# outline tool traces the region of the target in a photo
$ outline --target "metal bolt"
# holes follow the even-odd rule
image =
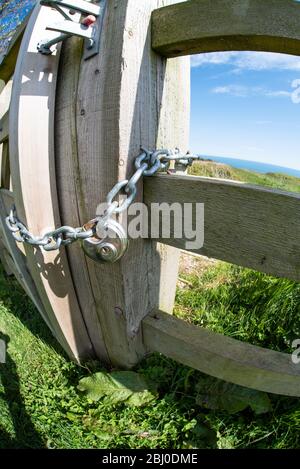
[[[110,253],[110,249],[106,246],[101,248],[101,253],[104,257],[109,255]]]

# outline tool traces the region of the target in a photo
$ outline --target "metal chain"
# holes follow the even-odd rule
[[[164,150],[149,151],[143,148],[142,152],[135,160],[135,166],[136,170],[130,179],[118,182],[108,194],[106,198],[107,208],[104,214],[93,219],[81,227],[75,228],[68,226],[63,226],[48,232],[41,236],[36,236],[29,232],[25,225],[18,219],[15,206],[12,207],[9,214],[5,220],[8,228],[16,241],[42,247],[46,251],[56,250],[63,246],[68,245],[76,241],[94,237],[96,234],[96,228],[99,223],[104,227],[106,222],[114,213],[118,214],[128,209],[135,198],[137,193],[137,182],[144,176],[151,176],[160,171],[168,171],[171,161],[186,166],[191,165],[193,161],[199,159],[198,155],[186,154],[181,154],[178,148],[174,150],[162,149]],[[114,199],[122,192],[126,194],[127,198],[119,202]]]

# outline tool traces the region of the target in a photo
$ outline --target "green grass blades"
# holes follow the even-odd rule
[[[14,280],[5,278],[1,270],[0,275],[0,335],[7,343],[7,363],[0,366],[0,448],[179,448],[191,445],[205,447],[213,444],[215,432],[204,422],[205,418],[196,410],[188,407],[189,398],[182,398],[184,391],[182,384],[189,370],[159,356],[152,357],[140,364],[136,390],[144,391],[145,383],[143,376],[151,386],[151,402],[143,402],[143,407],[136,407],[136,400],[131,407],[121,401],[113,402],[102,398],[95,402],[76,387],[94,373],[106,372],[98,362],[89,362],[82,368],[70,362],[51,335],[32,304]],[[161,386],[164,372],[169,384],[166,392]],[[133,387],[132,382],[127,381],[127,385]]]
[[[200,162],[194,162],[192,166],[189,169],[189,174],[197,176],[201,176],[235,180],[245,182],[250,184],[266,186],[272,188],[280,189],[289,192],[300,192],[300,178],[278,173],[269,173],[263,174],[241,169],[236,168],[223,164],[207,161],[202,161]]]
[[[300,448],[300,400],[260,393],[215,379],[156,354],[145,359],[129,376],[114,370],[110,373],[97,362],[90,362],[80,367],[69,361],[16,281],[6,277],[0,269],[0,336],[7,344],[7,363],[0,365],[0,448],[258,448]],[[175,311],[177,316],[194,323],[247,342],[291,353],[291,340],[300,337],[300,285],[284,279],[279,279],[221,262],[201,262],[196,266],[182,270],[180,276],[186,282],[179,282]],[[300,191],[300,180],[280,175],[261,175],[208,162],[194,164],[191,170],[194,174],[227,178],[274,187],[289,191]]]
[[[191,276],[185,275],[191,287],[179,289],[177,293],[177,302],[174,313],[179,317],[199,325],[210,328],[216,332],[231,336],[237,339],[284,352],[292,352],[291,342],[300,336],[300,284],[284,279],[279,279],[247,269],[220,262],[216,262],[215,264],[199,276],[195,273]]]

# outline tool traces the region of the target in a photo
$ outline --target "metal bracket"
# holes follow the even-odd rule
[[[93,3],[85,0],[40,0],[41,5],[56,9],[63,17],[65,21],[47,25],[46,29],[48,30],[60,32],[61,34],[50,40],[48,39],[40,41],[37,47],[38,51],[43,54],[48,55],[52,54],[51,47],[56,44],[72,36],[77,36],[85,39],[84,58],[86,60],[97,54],[99,52],[100,38],[104,14],[104,9],[106,4],[106,0],[93,0]],[[89,25],[83,24],[72,19],[77,12],[76,18],[80,15],[93,15],[97,20]]]

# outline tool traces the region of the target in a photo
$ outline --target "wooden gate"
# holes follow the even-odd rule
[[[20,32],[0,66],[0,78],[8,81],[14,73],[10,108],[1,121],[2,156],[0,202],[1,220],[1,257],[22,284],[56,337],[71,356],[78,361],[92,355],[121,368],[132,368],[146,353],[157,351],[204,372],[237,384],[279,394],[300,396],[300,368],[293,364],[290,355],[256,347],[185,323],[171,315],[174,299],[180,248],[185,248],[185,239],[131,240],[128,252],[117,264],[97,264],[85,256],[78,243],[50,253],[14,242],[3,221],[11,204],[15,203],[19,217],[34,234],[62,225],[80,226],[94,216],[96,208],[116,182],[131,175],[133,163],[142,145],[149,148],[178,147],[187,151],[189,119],[189,58],[184,56],[195,53],[231,50],[249,50],[279,52],[300,55],[300,5],[292,0],[196,0],[180,3],[170,0],[106,0],[102,26],[99,53],[87,60],[82,57],[83,45],[81,39],[73,37],[54,47],[53,55],[42,55],[37,52],[37,44],[46,34],[50,38],[54,33],[45,30],[49,22],[57,20],[60,13],[46,6],[36,6],[26,27],[19,50]],[[146,179],[139,189],[138,198],[147,204],[166,202],[193,203],[205,203],[205,244],[199,253],[267,273],[300,281],[300,196],[243,184],[183,175],[160,175]]]

